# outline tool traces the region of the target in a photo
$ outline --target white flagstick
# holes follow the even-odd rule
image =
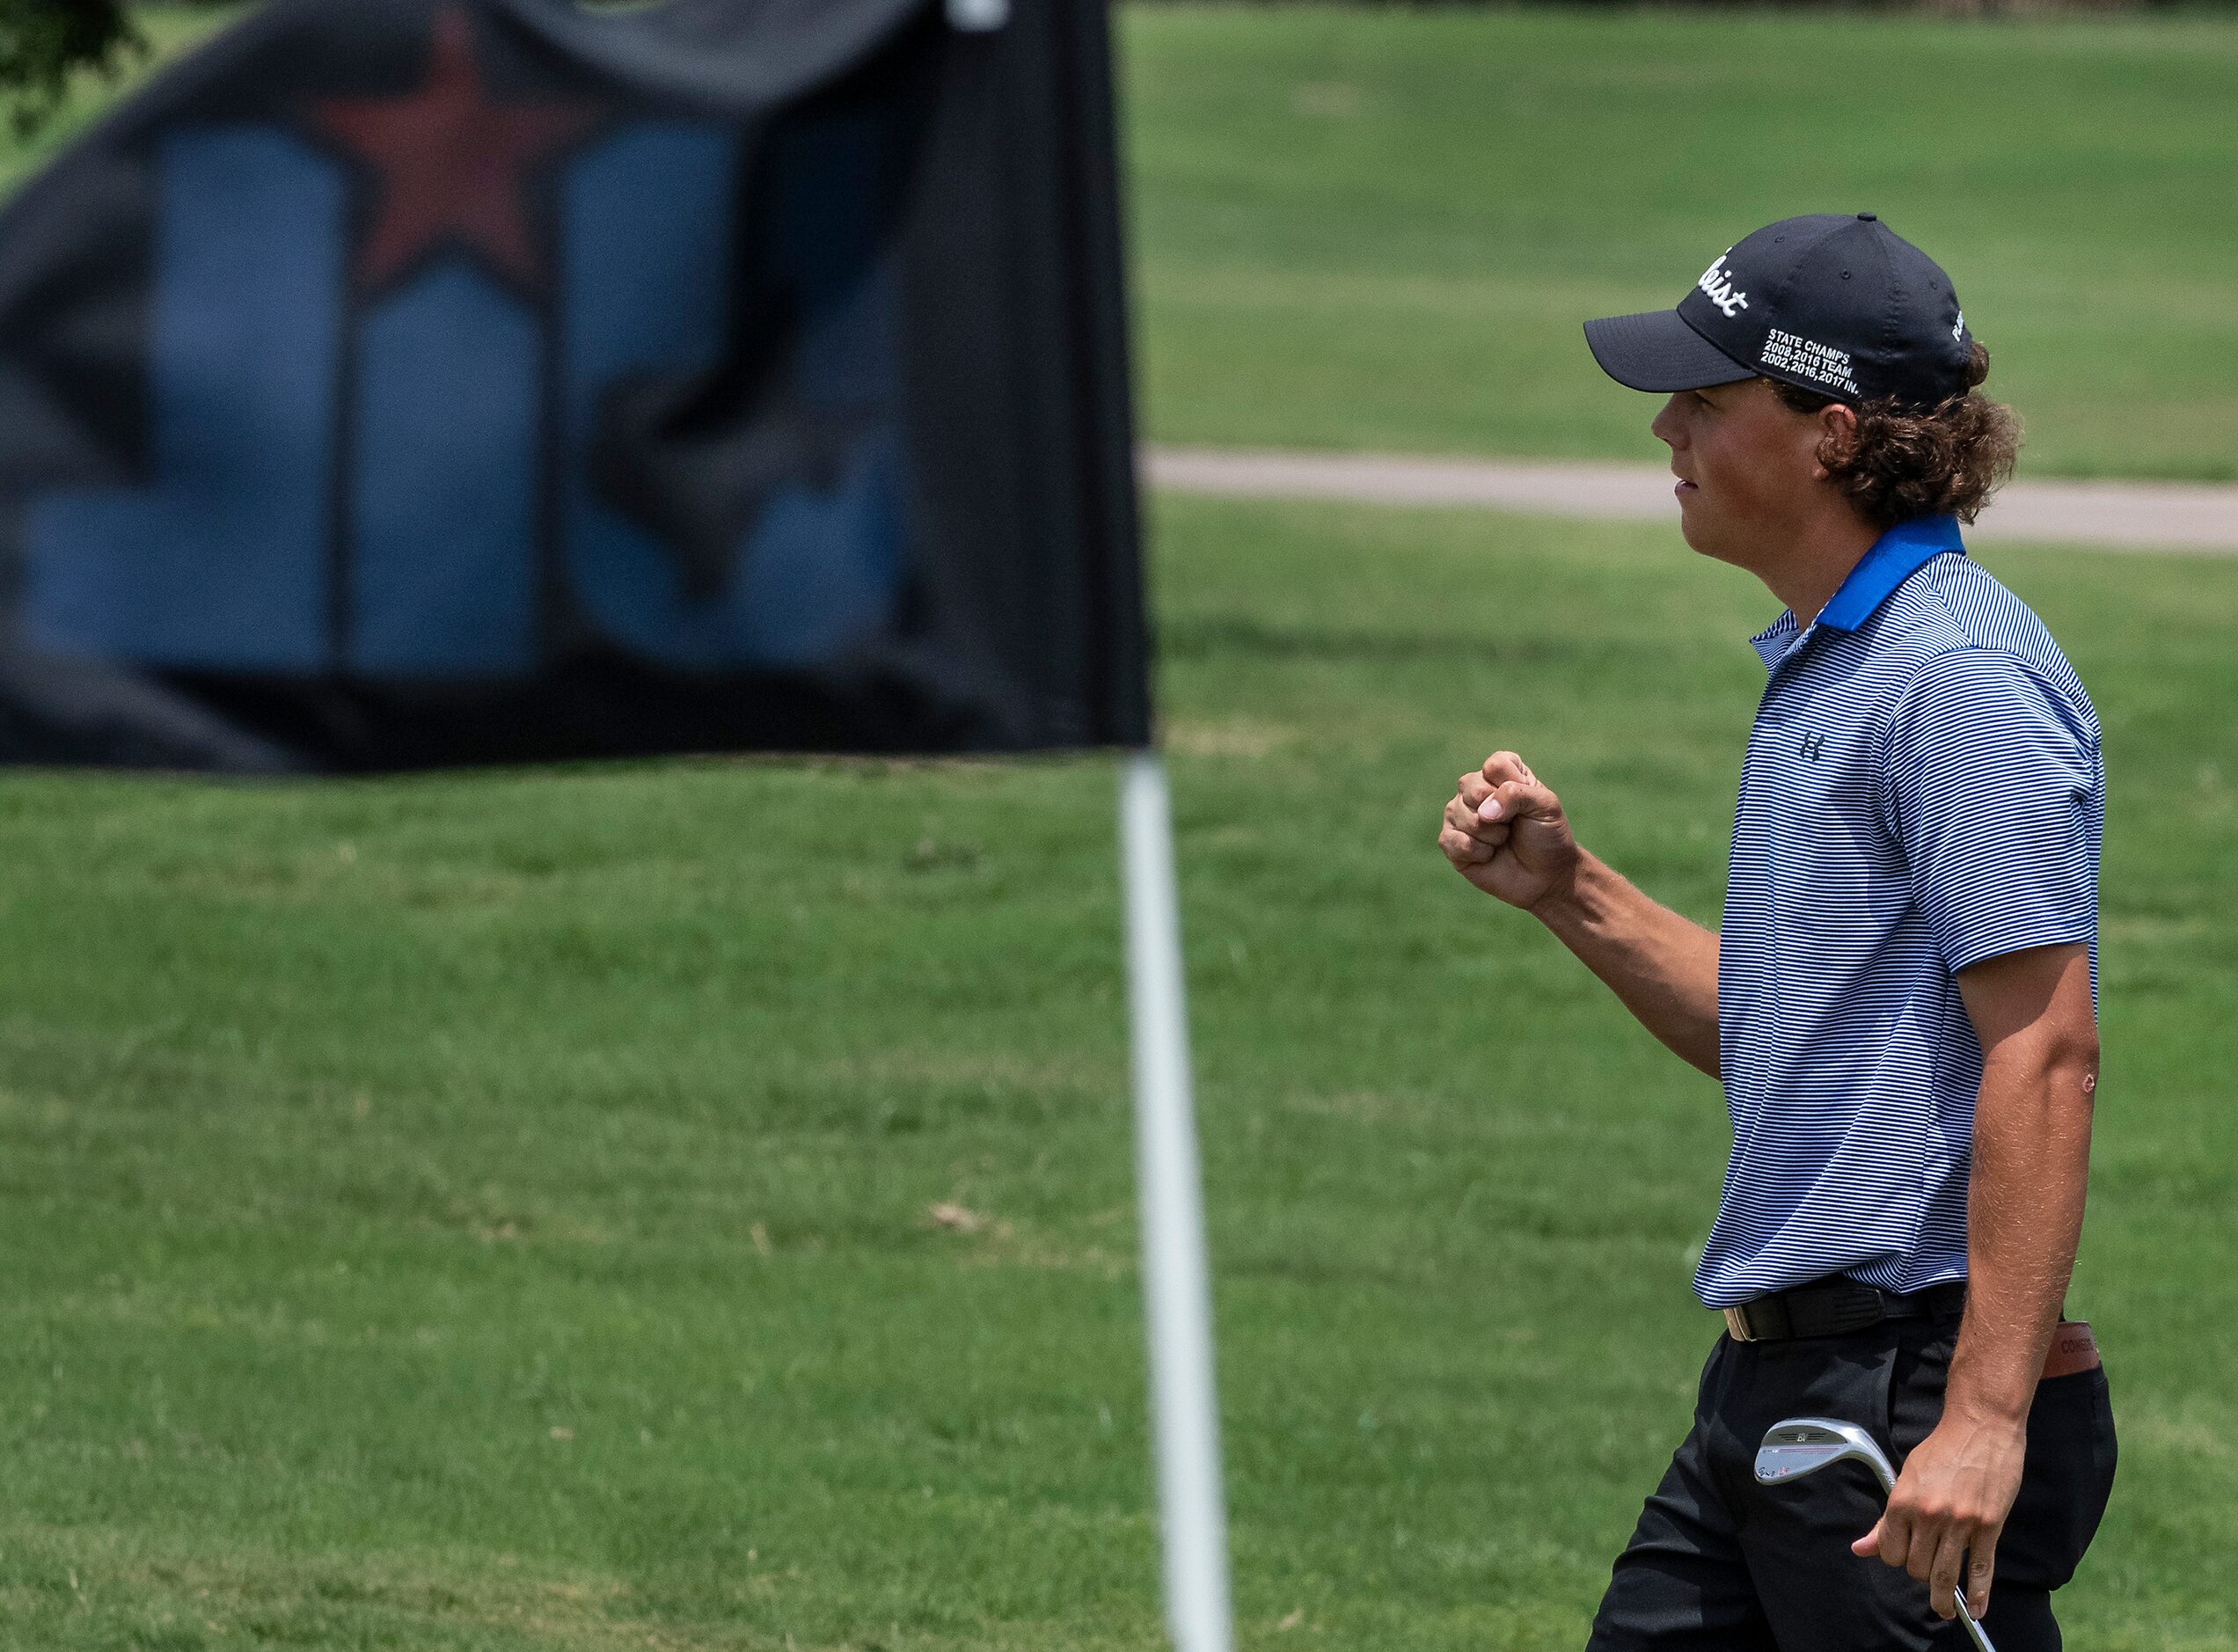
[[[1213,1367],[1208,1272],[1187,1025],[1170,800],[1161,756],[1144,750],[1123,759],[1120,793],[1137,1130],[1137,1173],[1151,1368],[1152,1414],[1168,1626],[1178,1652],[1230,1652],[1232,1639],[1226,1539]]]

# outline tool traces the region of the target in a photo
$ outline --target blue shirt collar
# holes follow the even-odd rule
[[[1886,530],[1864,554],[1817,617],[1815,625],[1851,632],[1862,625],[1909,576],[1933,558],[1946,552],[1964,550],[1956,517],[1947,515],[1912,519]]]
[[[1964,552],[1957,519],[1949,515],[1913,519],[1887,530],[1868,549],[1806,632],[1798,626],[1792,610],[1784,610],[1773,624],[1751,640],[1768,669],[1777,668],[1803,638],[1822,627],[1852,632],[1863,625],[1913,573],[1944,552]]]

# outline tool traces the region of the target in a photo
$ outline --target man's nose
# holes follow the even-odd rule
[[[1682,446],[1683,423],[1677,416],[1677,398],[1674,395],[1664,406],[1651,422],[1651,432],[1675,450]]]

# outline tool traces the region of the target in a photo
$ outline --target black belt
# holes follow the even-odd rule
[[[1954,1320],[1964,1312],[1965,1282],[1952,1282],[1908,1294],[1891,1293],[1840,1276],[1770,1294],[1722,1311],[1729,1334],[1735,1341],[1750,1342],[1836,1335],[1863,1329],[1889,1319],[1926,1318]]]

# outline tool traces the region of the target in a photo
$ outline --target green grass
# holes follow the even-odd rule
[[[11,1648],[1143,1649],[1158,1644],[1107,764],[998,765],[714,762],[282,789],[19,776],[0,790],[0,1226],[8,1233],[10,1331],[0,1341],[0,1614]],[[1669,1059],[1547,939],[1453,879],[1431,842],[1454,773],[1509,741],[1562,788],[1588,839],[1683,910],[1713,917],[1738,751],[1761,673],[1743,641],[1769,599],[1658,529],[1162,501],[1156,518],[1245,1647],[1574,1648],[1633,1514],[1680,1430],[1713,1327],[1685,1287],[1713,1210],[1725,1132],[1715,1086]],[[2238,1537],[2238,1408],[2227,1383],[2238,1313],[2238,1134],[2226,1081],[2238,1051],[2238,764],[2215,717],[2238,698],[2238,563],[2000,550],[1993,561],[2059,629],[2100,702],[2114,783],[2106,859],[2106,1078],[2091,1223],[2075,1297],[2108,1344],[2125,1451],[2113,1514],[2066,1608],[2073,1645],[2117,1652],[2238,1648],[2224,1565]],[[936,1224],[936,1202],[983,1217],[971,1231]]]
[[[1659,454],[1645,427],[1655,401],[1604,381],[1577,331],[1587,316],[1671,305],[1718,252],[1759,224],[1803,211],[1872,209],[1944,262],[1995,362],[1990,387],[2024,413],[2030,473],[2238,478],[2238,283],[2230,264],[2231,179],[2238,172],[2238,18],[1962,21],[1891,15],[1157,6],[1127,11],[1123,36],[1149,428],[1167,441],[1592,457]]]

